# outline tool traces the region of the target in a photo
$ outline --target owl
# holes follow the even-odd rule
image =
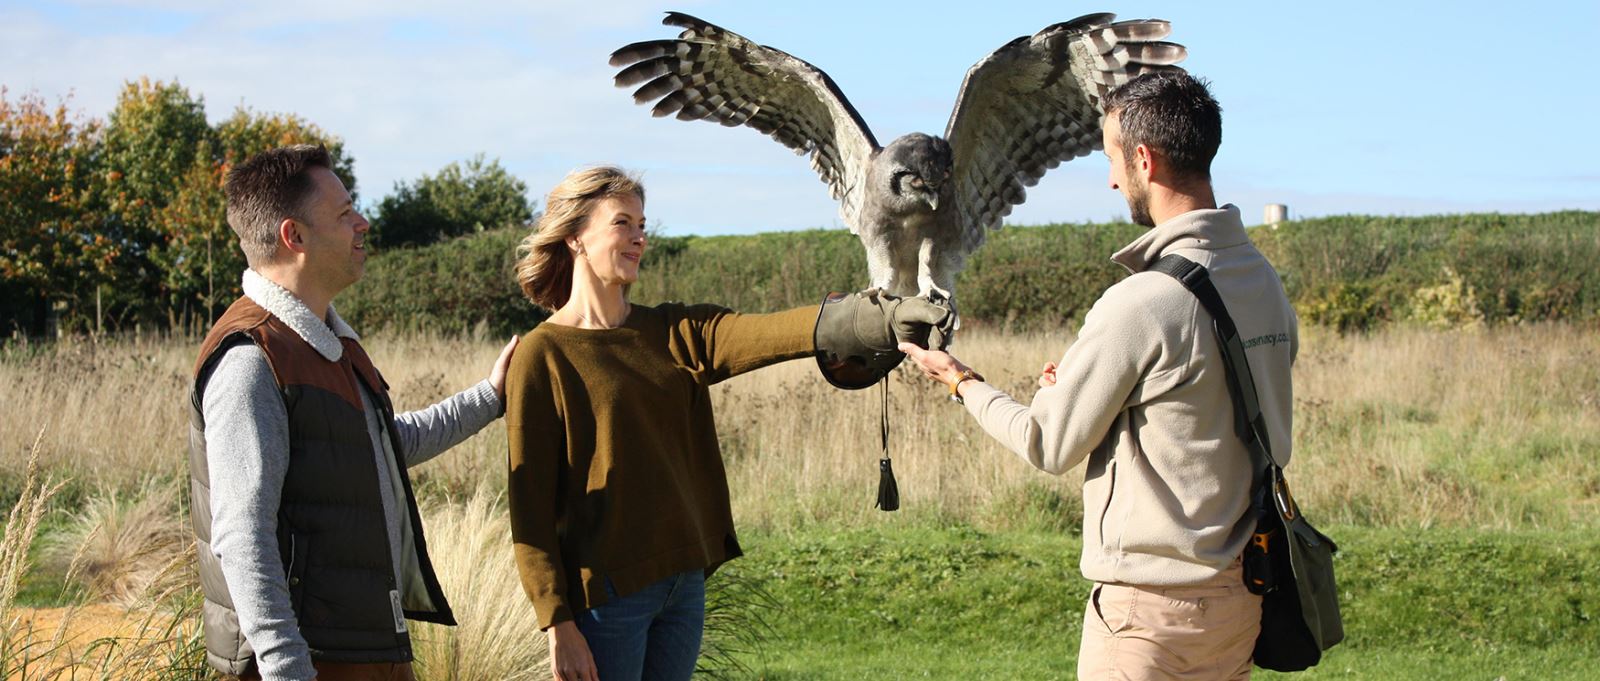
[[[869,128],[827,73],[783,51],[760,44],[683,13],[668,12],[663,24],[683,28],[677,39],[637,42],[618,49],[610,56],[617,87],[638,87],[633,96],[638,104],[654,103],[651,114],[754,128],[805,156],[840,206],[840,217],[865,247],[870,285],[901,296],[928,295],[955,302],[955,282],[967,259],[1051,167],[1101,148],[1101,101],[1109,91],[1145,72],[1177,69],[1187,52],[1183,46],[1161,40],[1170,34],[1170,24],[1162,20],[1115,21],[1114,13],[1090,14],[1008,42],[968,69],[943,137],[911,132],[881,147]]]

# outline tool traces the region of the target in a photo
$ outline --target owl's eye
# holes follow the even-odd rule
[[[920,176],[913,176],[910,182],[911,186],[917,189],[921,189],[926,185]]]

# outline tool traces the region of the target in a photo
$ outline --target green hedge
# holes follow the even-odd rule
[[[1253,238],[1283,274],[1286,288],[1304,320],[1348,330],[1367,329],[1392,321],[1413,321],[1444,326],[1566,319],[1586,321],[1600,317],[1600,278],[1592,267],[1600,258],[1600,212],[1570,211],[1535,215],[1478,214],[1408,218],[1347,216],[1316,219],[1287,224],[1276,230],[1253,229]]]
[[[340,313],[364,332],[382,328],[407,331],[428,329],[449,332],[470,332],[482,324],[497,336],[529,329],[547,316],[522,298],[513,278],[514,250],[523,236],[520,229],[497,229],[453,239],[424,247],[377,251],[368,262],[364,278],[335,301]]]
[[[864,254],[857,237],[843,230],[813,230],[794,232],[776,232],[751,236],[654,238],[649,244],[640,280],[631,293],[633,299],[647,303],[670,301],[717,303],[740,311],[771,311],[820,302],[826,292],[861,289],[867,282]]]
[[[1252,237],[1277,267],[1304,322],[1360,331],[1396,321],[1452,326],[1550,320],[1588,321],[1600,318],[1600,278],[1590,268],[1600,257],[1600,213],[1570,211],[1536,215],[1491,214],[1408,218],[1341,216],[1250,228]],[[653,237],[633,299],[648,304],[668,300],[717,303],[744,311],[761,312],[814,303],[827,291],[859,288],[866,284],[864,257],[858,239],[842,229],[719,237]],[[499,335],[528,329],[545,315],[522,299],[510,273],[521,230],[493,230],[422,248],[375,254],[364,280],[340,298],[340,310],[363,328],[470,330],[482,325]],[[958,283],[959,305],[966,323],[1022,330],[1079,322],[1101,292],[1126,274],[1107,257],[1144,231],[1134,224],[1010,227],[995,233],[969,262]]]

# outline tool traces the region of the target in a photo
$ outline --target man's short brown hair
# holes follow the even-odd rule
[[[227,200],[226,216],[228,223],[238,236],[248,263],[253,266],[269,262],[276,256],[280,225],[284,219],[302,219],[301,212],[314,187],[311,170],[318,167],[331,169],[331,157],[326,148],[320,145],[297,145],[265,151],[252,157],[228,171],[223,190]]]

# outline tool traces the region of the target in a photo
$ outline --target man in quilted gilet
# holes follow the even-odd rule
[[[305,145],[269,150],[233,168],[226,178],[227,218],[247,258],[242,295],[219,319],[204,340],[193,373],[190,440],[191,508],[204,599],[203,616],[208,662],[218,670],[247,679],[413,679],[407,620],[455,624],[429,559],[422,524],[406,469],[429,459],[471,436],[503,413],[503,377],[517,339],[507,345],[487,379],[424,410],[396,415],[384,380],[361,347],[358,336],[335,312],[332,298],[362,277],[369,224],[355,209],[324,148]]]

